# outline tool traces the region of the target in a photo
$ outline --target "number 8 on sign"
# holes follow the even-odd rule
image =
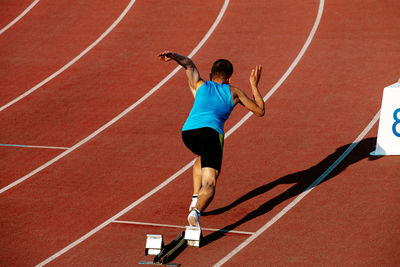
[[[391,85],[384,88],[380,115],[380,119],[377,138],[376,150],[370,154],[375,156],[394,155],[400,155],[400,100],[400,82]]]
[[[399,124],[400,126],[400,118],[399,114],[400,112],[400,108],[399,108],[394,111],[393,117],[395,121],[392,127],[392,130],[395,136],[400,137],[400,135],[399,130],[398,132],[396,128]]]

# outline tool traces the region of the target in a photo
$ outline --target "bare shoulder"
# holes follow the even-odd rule
[[[194,87],[190,89],[194,90],[192,91],[197,91],[205,82],[203,79],[199,79],[196,83]]]
[[[198,80],[200,81],[197,81],[194,87],[190,86],[190,88],[194,98],[196,97],[196,94],[197,90],[206,82],[202,79]]]

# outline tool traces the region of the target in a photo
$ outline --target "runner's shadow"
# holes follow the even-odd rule
[[[201,216],[219,215],[251,199],[267,192],[277,186],[283,184],[294,184],[293,186],[281,194],[272,199],[269,200],[237,221],[231,224],[226,226],[218,231],[204,237],[201,244],[204,246],[224,236],[226,233],[251,220],[267,213],[281,203],[302,193],[316,181],[320,177],[325,173],[325,178],[321,183],[323,183],[343,172],[347,167],[363,159],[368,158],[372,160],[378,159],[380,157],[370,157],[368,154],[374,150],[376,142],[376,138],[368,138],[359,142],[355,148],[351,152],[340,164],[327,175],[326,174],[327,169],[331,167],[335,162],[346,150],[352,144],[348,144],[338,148],[335,152],[324,159],[316,165],[308,169],[284,176],[270,183],[261,186],[252,190],[230,204],[224,207],[213,210],[208,212],[204,212]]]

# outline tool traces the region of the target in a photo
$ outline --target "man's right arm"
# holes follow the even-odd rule
[[[186,70],[186,74],[188,78],[189,86],[192,92],[194,97],[198,88],[203,84],[204,84],[204,82],[201,78],[198,70],[195,65],[191,59],[185,56],[173,52],[165,51],[167,52],[163,52],[158,55],[161,60],[166,61],[174,60]]]

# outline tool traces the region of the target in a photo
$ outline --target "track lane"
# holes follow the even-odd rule
[[[270,109],[270,116],[267,123],[260,124],[257,120],[250,120],[246,129],[237,133],[243,132],[233,141],[228,141],[238,149],[242,149],[245,151],[252,151],[258,147],[255,144],[267,143],[268,147],[265,149],[266,153],[259,157],[255,157],[250,153],[238,153],[241,155],[236,155],[232,152],[225,155],[224,162],[228,162],[237,163],[229,174],[224,172],[224,177],[239,177],[238,179],[230,181],[230,185],[239,184],[231,189],[235,194],[230,195],[230,199],[220,200],[214,203],[216,208],[225,206],[238,197],[248,192],[247,188],[243,188],[243,177],[248,177],[245,183],[249,183],[249,188],[254,189],[257,185],[261,186],[270,181],[273,182],[278,177],[282,177],[289,173],[294,173],[299,170],[304,170],[311,166],[331,153],[339,146],[349,142],[352,138],[353,133],[350,129],[354,127],[359,130],[362,126],[363,122],[359,116],[365,112],[365,117],[371,116],[374,108],[380,105],[380,99],[373,98],[377,93],[380,95],[381,85],[385,83],[396,70],[395,60],[388,58],[389,62],[388,65],[380,64],[374,66],[379,69],[384,68],[387,72],[380,77],[376,78],[373,84],[362,83],[368,87],[366,96],[359,100],[361,102],[365,101],[373,105],[367,107],[367,113],[364,108],[366,106],[358,107],[350,112],[351,117],[348,114],[348,106],[352,106],[354,99],[349,99],[342,105],[333,108],[337,118],[335,118],[327,124],[321,125],[318,118],[317,113],[324,109],[326,105],[330,106],[341,102],[337,100],[347,99],[346,96],[339,96],[336,92],[323,99],[323,103],[319,103],[315,106],[310,103],[309,99],[316,95],[314,90],[299,98],[297,92],[307,92],[310,88],[310,81],[305,79],[300,75],[296,77],[292,77],[283,87],[290,92],[281,94],[281,92],[272,99]],[[266,201],[272,198],[274,194],[279,194],[279,192],[271,192],[271,197],[263,195],[253,204],[246,203],[246,210],[233,210],[237,213],[233,218],[252,211]],[[331,64],[332,69],[324,69],[317,65],[314,56],[302,71],[307,70],[308,76],[311,78],[316,68],[328,77],[329,71],[336,73]],[[275,119],[282,122],[292,114],[301,115],[308,117],[309,121],[300,121],[290,120],[294,124],[276,123],[272,123]],[[334,126],[341,124],[343,120],[340,114],[345,115],[347,121],[343,128],[349,129],[349,132],[346,131],[342,136],[338,137]],[[293,221],[286,224],[282,225],[281,231],[272,232],[278,236],[282,236],[282,231],[286,231],[293,225]],[[250,168],[254,161],[264,165],[268,165],[268,169]],[[258,221],[254,220],[247,223],[241,227],[261,224],[264,218],[260,218]],[[292,103],[295,101],[300,101],[300,103],[288,105],[288,110],[281,111],[282,103]],[[332,78],[324,88],[326,92],[331,92],[329,85],[333,85],[336,80]],[[384,166],[388,168],[393,168],[394,160],[384,160],[388,163]],[[271,129],[272,133],[268,133],[265,135],[256,135],[260,131],[265,131],[265,129]],[[351,81],[348,80],[340,84],[346,88],[351,87]],[[294,135],[287,136],[281,134],[286,134],[295,132],[297,135],[299,128],[307,130],[300,131],[300,135],[292,136]],[[335,179],[329,181],[329,183],[324,183],[322,186],[330,185],[332,181],[341,180],[340,176],[336,176]],[[276,149],[275,154],[270,145],[271,140],[278,140],[276,144],[272,144]],[[273,245],[274,240],[280,240],[274,237],[266,240]],[[250,170],[250,172],[243,173],[240,167],[246,165],[246,171]],[[260,176],[265,178],[264,182],[257,179],[251,179],[251,178]],[[237,259],[232,264],[243,264],[243,260]],[[213,243],[222,242],[226,238],[222,238],[210,244],[211,247]],[[322,134],[318,140],[315,140],[315,133]],[[351,62],[358,62],[355,53]],[[379,62],[379,58],[376,57],[371,60],[375,63]],[[144,137],[147,133],[143,132],[136,136]],[[163,203],[163,196],[155,203]],[[81,255],[90,254],[79,249]],[[339,71],[342,77],[346,77],[345,72]],[[282,242],[283,246],[287,245],[287,239]],[[112,250],[120,255],[121,250]],[[331,140],[332,144],[326,144],[326,140]],[[249,255],[252,250],[247,250],[245,254]],[[279,165],[280,162],[285,162],[286,166]],[[189,258],[190,254],[185,255],[183,259]],[[353,118],[357,123],[351,123],[351,118]],[[292,232],[288,237],[296,237]],[[264,216],[271,216],[274,214],[264,214]],[[101,244],[97,243],[96,246],[101,248]],[[125,255],[133,252],[130,249]],[[275,156],[284,151],[283,155]],[[317,151],[313,150],[316,146],[319,150]],[[176,187],[171,191],[176,193]],[[177,159],[170,159],[171,163]],[[157,140],[157,138],[152,138],[151,141]],[[279,210],[279,205],[274,207]],[[215,221],[211,216],[210,221]],[[108,240],[108,236],[102,240]],[[107,252],[112,249],[106,248]],[[87,260],[90,258],[81,257]],[[230,151],[227,146],[226,151]],[[128,136],[129,131],[125,132]],[[366,77],[361,74],[360,77]],[[326,128],[330,130],[325,132]],[[167,137],[166,140],[172,140]],[[298,149],[301,144],[301,150]],[[262,172],[268,172],[268,175]],[[317,124],[316,128],[312,127]],[[272,248],[268,247],[267,251]],[[298,74],[297,70],[294,74]],[[289,140],[288,144],[285,140]],[[236,137],[233,134],[232,138]],[[181,80],[185,78],[180,77]],[[188,185],[190,188],[190,181]],[[119,244],[118,242],[112,244]],[[142,249],[140,253],[142,256]],[[98,256],[96,252],[93,253]],[[258,259],[253,257],[256,261]],[[266,244],[265,242],[260,244]],[[268,157],[263,156],[268,155]]]
[[[250,192],[250,199],[220,214],[203,217],[203,226],[226,227],[232,223],[236,230],[254,230],[274,216],[293,198],[299,194],[322,172],[326,170],[354,138],[354,133],[360,132],[375,114],[380,102],[381,90],[395,73],[397,68],[397,59],[390,53],[383,59],[381,54],[371,57],[365,57],[371,49],[370,43],[358,39],[361,50],[354,54],[353,44],[339,39],[336,44],[339,49],[327,48],[324,34],[332,33],[325,28],[313,49],[287,82],[269,104],[270,118],[262,123],[255,119],[248,122],[248,127],[241,129],[226,142],[225,162],[231,163],[230,169],[225,168],[219,182],[219,188],[230,189],[222,196],[218,194],[211,208],[222,208]],[[242,266],[251,259],[252,264],[265,264],[267,251],[272,264],[293,263],[298,264],[306,262],[318,264],[327,264],[327,259],[335,258],[337,264],[393,263],[397,257],[387,258],[392,242],[375,244],[371,247],[381,249],[377,252],[368,248],[373,255],[363,259],[360,255],[367,255],[351,244],[352,238],[341,239],[343,234],[338,235],[335,242],[330,242],[331,235],[323,227],[328,226],[336,233],[344,231],[352,233],[352,226],[360,222],[355,219],[347,221],[355,211],[359,220],[366,220],[367,213],[355,209],[344,210],[358,201],[370,207],[373,214],[378,214],[386,205],[393,206],[397,195],[392,189],[398,187],[393,179],[399,171],[394,157],[380,159],[371,163],[367,158],[374,145],[373,133],[369,133],[366,138],[327,181],[317,187],[318,198],[306,198],[307,203],[303,206],[303,202],[278,224],[228,263],[233,266]],[[186,173],[189,179],[176,181],[147,201],[148,205],[139,206],[122,218],[128,220],[142,220],[146,217],[155,222],[176,221],[170,214],[176,215],[183,224],[190,195],[190,174]],[[109,251],[113,251],[129,262],[134,244],[123,241],[130,249],[126,254],[121,253],[122,248],[112,237],[111,230],[99,233],[99,240],[90,240],[81,247],[73,250],[74,256],[66,255],[58,263],[80,260],[90,261],[96,251],[107,250],[99,241],[112,240],[112,246],[102,260],[116,261]],[[211,235],[206,238],[212,242],[200,250],[187,250],[179,256],[177,262],[195,265],[206,265],[236,241],[227,236]],[[328,68],[320,67],[338,52],[349,51],[346,58],[339,59],[357,69],[362,69],[366,59],[375,63],[365,72],[353,72],[354,76],[330,63]],[[137,237],[138,260],[144,258],[142,250],[145,233],[155,232],[153,228],[125,227],[121,230],[115,230],[117,236],[128,234]],[[372,195],[362,193],[362,187],[358,187],[357,194],[353,194],[353,189],[365,179],[365,174],[370,177],[371,188],[367,189]],[[388,211],[378,215],[390,230],[397,217]],[[375,45],[395,52],[398,46],[394,40],[390,45],[385,41]],[[373,181],[383,173],[382,192],[376,192]],[[387,241],[397,231],[383,231],[376,228],[376,238],[383,232]],[[362,248],[367,248],[365,236],[353,234],[349,237],[357,237],[357,244],[364,242]],[[376,222],[362,228],[372,232],[380,223]],[[353,86],[354,78],[358,81],[357,85],[365,94],[361,96]],[[379,74],[372,79],[367,73],[384,70],[385,74]],[[266,153],[255,155],[251,152],[260,148],[260,143]],[[370,203],[370,199],[385,199],[376,206]],[[327,248],[318,255],[321,239]],[[337,81],[331,74],[336,74],[341,77],[340,86],[336,87]],[[341,228],[337,228],[338,211],[347,214],[339,216]],[[318,216],[319,212],[332,215],[333,218]],[[309,101],[318,95],[322,101]],[[358,105],[354,105],[355,99],[354,94],[358,95]],[[346,193],[339,193],[341,200],[337,201],[337,195],[342,189]],[[324,79],[315,81],[310,79],[315,76]],[[382,257],[375,255],[380,251],[385,251]],[[329,114],[321,112],[330,106]],[[337,135],[337,124],[341,129],[341,134]],[[338,20],[330,17],[328,21],[333,23]],[[170,231],[161,230],[171,238]],[[349,90],[332,90],[332,88],[344,88]],[[347,242],[347,246],[341,245],[340,240]],[[283,103],[292,103],[283,109]],[[355,176],[360,182],[354,185]],[[244,183],[253,190],[246,190]],[[234,148],[242,151],[234,154]],[[343,247],[351,248],[344,253]],[[153,211],[149,217],[150,206]],[[383,167],[378,163],[383,160]],[[253,192],[256,187],[261,190]],[[309,86],[316,83],[320,86]],[[289,246],[289,252],[284,251]],[[228,148],[229,143],[234,147]],[[320,91],[325,93],[322,97]]]
[[[249,257],[249,251],[260,251],[262,247],[266,248],[263,252],[264,258],[254,257],[254,263],[261,263],[267,259],[268,264],[274,265],[284,263],[296,265],[306,262],[312,265],[347,265],[394,266],[398,260],[399,254],[393,249],[399,241],[397,228],[393,227],[397,222],[400,215],[395,207],[399,200],[398,191],[399,183],[395,178],[399,170],[398,161],[395,157],[388,157],[373,161],[368,160],[368,153],[373,149],[377,127],[375,127],[347,158],[357,161],[347,166],[345,170],[328,181],[319,186],[293,209],[263,234],[232,258],[226,265],[238,266]],[[344,166],[350,163],[346,159]]]
[[[23,100],[16,111],[12,109],[4,111],[0,115],[3,119],[0,124],[4,125],[5,130],[1,132],[0,140],[5,143],[54,144],[72,148],[64,153],[69,153],[90,139],[85,139],[91,134],[96,135],[102,126],[109,127],[104,124],[110,121],[127,108],[133,108],[132,102],[139,104],[138,100],[146,94],[151,87],[155,86],[154,76],[161,80],[176,66],[159,68],[159,61],[155,58],[156,51],[161,51],[166,46],[170,47],[179,46],[189,51],[198,44],[212,24],[218,13],[217,6],[212,12],[209,6],[205,5],[196,9],[202,12],[208,11],[212,21],[207,24],[197,27],[196,31],[185,29],[185,22],[193,23],[201,18],[187,5],[180,5],[186,15],[177,18],[171,13],[167,13],[156,21],[150,14],[154,12],[163,12],[158,8],[150,8],[151,2],[139,3],[135,8],[136,15],[127,18],[117,33],[99,45],[99,52],[88,55],[85,59],[47,86],[45,90]],[[149,50],[149,44],[159,44],[159,48]],[[30,173],[31,169],[25,169],[22,165],[20,169]],[[143,32],[144,27],[154,29]],[[2,164],[6,165],[10,163],[6,159]],[[161,29],[157,28],[160,24],[165,26]],[[180,42],[185,37],[186,43]],[[14,181],[19,178],[13,176]],[[49,157],[49,161],[55,158]],[[99,60],[103,63],[98,64]]]
[[[34,0],[21,0],[17,1],[11,0],[4,0],[3,2],[2,0],[0,15],[1,13],[0,20],[0,29],[2,29],[26,9]]]
[[[29,5],[23,1],[22,2],[15,5],[16,0],[9,3],[5,3],[5,1],[3,1],[2,6],[0,18],[1,18],[0,25],[0,35],[2,34],[10,28],[21,19],[34,7],[35,7],[40,0],[35,0]],[[14,15],[22,8],[20,7],[27,5],[27,7],[21,12],[17,15]],[[6,25],[2,26],[4,23],[8,23]],[[15,7],[18,6],[18,8]]]
[[[116,2],[102,0],[97,0],[89,3],[81,3],[77,1],[41,1],[24,19],[14,26],[14,30],[0,37],[0,64],[4,67],[0,68],[0,98],[1,111],[7,103],[47,77],[73,58],[103,33],[106,28],[118,17],[129,1],[125,0]]]
[[[136,8],[138,16],[133,16],[125,22],[124,26],[120,29],[122,36],[135,40],[139,36],[143,38],[142,40],[150,40],[150,43],[159,43],[160,46],[169,45],[173,48],[175,46],[179,46],[182,50],[186,50],[190,51],[195,45],[204,35],[204,34],[210,26],[215,18],[221,6],[217,6],[211,2],[209,5],[203,5],[196,9],[191,9],[194,6],[183,3],[176,3],[176,6],[185,11],[185,15],[177,19],[172,13],[161,12],[163,9],[162,5],[155,9],[150,9],[151,4],[149,1],[143,2]],[[74,182],[71,180],[67,182],[70,185],[65,185],[66,187],[55,180],[53,174],[51,179],[46,181],[42,180],[43,185],[47,184],[45,187],[51,186],[51,182],[56,182],[54,190],[50,192],[44,188],[34,186],[33,188],[30,185],[19,187],[15,193],[23,197],[20,199],[25,199],[32,193],[32,189],[34,190],[39,189],[34,194],[43,197],[36,198],[29,203],[19,203],[22,204],[20,208],[16,208],[10,212],[10,218],[14,217],[22,211],[22,210],[27,209],[39,215],[38,211],[42,208],[47,212],[48,208],[45,207],[51,198],[52,205],[62,205],[58,208],[54,207],[58,211],[64,213],[62,217],[69,212],[64,209],[68,206],[77,208],[79,206],[71,205],[65,206],[66,202],[63,201],[59,202],[56,199],[61,196],[70,200],[77,199],[72,195],[77,194],[78,199],[82,199],[83,194],[86,198],[88,195],[82,191],[73,189],[74,193],[70,192],[65,194],[61,193],[62,188],[69,190],[82,183],[87,184],[83,187],[89,186],[90,187],[97,183],[93,180],[90,179],[85,182],[82,177],[86,175],[84,169],[92,167],[88,166],[95,162],[93,162],[82,169],[79,170],[73,167],[75,161],[74,159],[68,160],[68,159],[64,162],[68,165],[60,165],[61,169],[72,167],[79,172],[72,175],[79,180]],[[41,243],[41,246],[48,246],[59,247],[57,246],[52,246],[60,241],[58,239],[50,241],[45,238],[39,238],[35,235],[40,231],[40,235],[44,235],[43,229],[46,233],[50,233],[60,226],[65,229],[60,232],[65,232],[66,229],[72,229],[62,222],[62,218],[57,218],[52,215],[43,213],[39,216],[45,215],[47,219],[43,220],[39,219],[38,217],[29,219],[30,216],[26,214],[28,216],[22,215],[25,219],[18,223],[23,228],[15,227],[11,224],[10,226],[8,219],[5,219],[1,222],[3,226],[4,231],[14,232],[17,228],[19,233],[15,235],[16,239],[12,243],[18,246],[20,245],[24,246],[29,244],[25,242],[18,244],[17,240],[21,238],[25,239],[32,235],[32,241]],[[128,63],[141,65],[142,67],[146,64],[156,64],[158,67],[160,63],[155,57],[156,53],[153,50],[149,51],[141,48],[140,53],[136,52],[136,54],[131,54],[133,61],[129,61],[125,54],[117,54],[119,57],[124,59],[123,62],[128,61]],[[143,86],[132,92],[131,88],[126,88],[127,84],[116,84],[125,89],[126,91],[119,93],[123,95],[117,95],[115,99],[132,102],[131,98],[127,99],[126,92],[129,92],[133,95],[140,96],[138,95],[143,94],[144,90],[148,90],[149,86]],[[178,38],[171,38],[177,33],[176,30],[184,26],[183,21],[187,22],[199,20],[201,17],[204,24],[198,26],[196,31],[190,30],[190,35],[189,37],[188,32],[183,29],[178,34],[183,35]],[[120,39],[117,40],[121,41],[115,47],[118,48],[125,45],[124,49],[129,49],[129,51],[135,50],[136,46],[148,47],[148,44],[135,42],[124,42]],[[122,186],[122,188],[129,188],[133,185],[128,183],[132,180],[127,180],[123,177],[119,177],[123,179],[119,182],[129,182],[123,185],[118,182],[109,184],[104,189],[110,193],[113,199],[113,193],[108,189],[112,189],[109,186],[113,187],[112,184],[117,185],[117,187]],[[11,207],[16,204],[10,194],[7,198],[7,193],[2,195],[2,199],[1,204],[3,208]],[[10,261],[35,261],[35,256],[31,255],[29,259],[25,258],[18,258],[19,256],[14,249],[14,254],[8,251]],[[76,229],[81,232],[80,228],[83,227],[85,228],[94,226],[90,222],[84,220],[83,222],[75,224]],[[136,80],[130,80],[136,77],[132,77],[132,68],[125,71],[124,77],[132,83],[136,83]],[[43,253],[48,254],[51,249],[50,247],[49,250],[43,249],[43,251],[37,251],[37,247],[35,244],[31,249],[38,252],[37,255],[42,255],[41,258],[45,257]],[[158,10],[164,16],[158,16],[156,21],[153,17],[149,17],[149,12],[156,12],[153,10]],[[157,30],[154,32],[143,31],[143,28],[137,27],[142,24]],[[145,81],[145,75],[142,75],[144,70],[138,69],[137,77],[138,80]],[[112,99],[108,99],[109,106],[115,109],[120,109],[121,106],[115,107],[114,102],[109,102]],[[150,22],[157,24],[163,24],[164,26],[161,30],[157,27],[153,27]],[[162,73],[160,76],[165,75],[165,73],[171,70],[166,66],[162,69]],[[151,60],[147,60],[151,63],[149,63],[145,60],[140,62],[139,57],[147,59],[151,54]],[[94,152],[92,146],[89,146],[87,152],[91,153]],[[186,35],[186,40],[183,44],[180,40]],[[62,171],[55,177],[63,176],[64,171]],[[206,16],[210,16],[209,22],[204,20]],[[117,73],[117,79],[121,79],[121,73]],[[131,169],[128,169],[126,175],[131,175]],[[47,225],[55,222],[55,228]],[[117,164],[122,166],[124,165],[123,160]],[[131,165],[131,160],[129,156],[129,161],[124,162]],[[93,189],[88,188],[83,191],[89,192]],[[77,215],[73,212],[66,217]],[[111,146],[111,151],[116,151],[114,146]],[[127,35],[126,31],[134,33],[131,35]],[[104,162],[99,160],[98,162],[103,166]],[[139,126],[133,124],[134,130]],[[117,151],[121,152],[126,149],[118,149]],[[76,235],[72,234],[72,239],[76,238]],[[4,238],[0,242],[8,242]],[[122,68],[126,69],[127,67],[120,66],[117,68]],[[91,144],[96,146],[96,142],[91,142]],[[150,82],[155,83],[153,77]],[[135,29],[140,31],[134,34]],[[110,140],[105,142],[107,143],[114,142]],[[77,160],[82,163],[82,158]],[[151,75],[157,75],[154,71]],[[37,99],[43,100],[42,96]],[[143,13],[139,12],[142,8]],[[41,173],[44,174],[48,172],[46,171]],[[99,184],[100,188],[104,185]],[[104,153],[99,151],[95,153]],[[121,65],[118,61],[117,65]],[[108,175],[107,172],[102,173]],[[97,191],[94,195],[98,195]],[[87,204],[93,203],[89,201]],[[105,108],[102,105],[100,108]],[[114,161],[111,156],[111,161]],[[121,137],[122,136],[118,136],[117,139]],[[138,180],[139,184],[142,182]],[[33,204],[34,209],[31,208]],[[68,177],[65,181],[69,180]],[[160,51],[158,48],[156,51]],[[99,66],[102,68],[105,66]],[[97,105],[97,111],[99,108]],[[49,132],[45,132],[46,135]],[[131,143],[131,139],[130,141],[127,143]],[[97,166],[95,169],[99,169]],[[71,236],[66,238],[71,238]],[[29,248],[24,248],[24,250]],[[79,217],[81,217],[82,213]]]
[[[60,154],[60,150],[50,149],[36,149],[17,147],[5,147],[1,146],[0,149],[0,158],[2,159],[2,163],[0,163],[1,170],[0,173],[0,187],[2,188],[14,182],[16,178],[25,175],[27,170],[32,170],[36,168],[38,164],[44,164],[50,159]]]
[[[392,248],[398,240],[392,236],[398,236],[397,230],[393,228],[400,215],[394,206],[398,201],[398,183],[397,174],[400,170],[397,157],[386,157],[373,161],[368,161],[369,153],[374,150],[377,124],[328,178],[329,181],[317,187],[315,191],[280,221],[228,262],[228,266],[237,266],[248,259],[251,252],[257,253],[262,250],[265,257],[252,257],[255,264],[265,263],[268,258],[268,264],[274,265],[284,263],[297,265],[306,262],[312,265],[394,265],[400,257]],[[302,88],[314,80],[322,94],[319,98],[329,109],[319,108],[324,115],[319,121],[327,127],[321,131],[313,126],[314,134],[310,132],[311,140],[302,143],[301,150],[323,149],[344,136],[353,133],[354,137],[368,124],[380,106],[383,87],[395,82],[398,75],[399,57],[395,55],[400,46],[395,40],[400,30],[397,16],[392,12],[399,9],[398,3],[392,2],[382,6],[373,1],[366,3],[328,2],[327,11],[310,57],[306,57],[298,73],[313,80],[296,79],[288,85]],[[276,181],[294,183],[293,190],[301,191],[299,179],[317,179],[311,168]],[[254,213],[262,213],[273,207],[275,202],[285,197],[285,193],[261,205]],[[316,139],[320,139],[327,132],[333,132],[322,139],[325,143],[314,147]],[[312,113],[307,112],[307,121],[318,121]],[[332,156],[343,150],[339,140],[337,151]],[[309,128],[309,123],[303,123],[302,130]],[[299,155],[300,160],[311,157]],[[269,190],[266,185],[258,191]],[[296,154],[303,152],[295,149]],[[307,94],[310,100],[313,94]],[[290,196],[290,189],[285,192]]]
[[[187,93],[175,96],[170,95],[168,91],[163,90],[159,92],[158,97],[151,102],[144,103],[141,107],[148,111],[147,113],[142,115],[134,113],[130,115],[135,115],[135,120],[143,120],[143,123],[137,123],[142,125],[141,129],[134,130],[133,126],[128,126],[132,124],[126,122],[118,126],[118,132],[113,126],[105,134],[116,135],[119,131],[120,136],[127,140],[119,140],[123,143],[128,142],[129,138],[132,140],[142,140],[148,135],[149,141],[144,144],[137,142],[133,144],[131,150],[135,145],[136,156],[135,161],[130,162],[132,169],[135,169],[135,174],[137,178],[135,181],[139,182],[140,180],[147,185],[153,185],[154,180],[161,178],[160,175],[176,169],[176,162],[182,162],[179,158],[181,153],[190,157],[190,155],[182,145],[179,137],[179,133],[176,132],[176,128],[179,128],[180,123],[172,128],[170,124],[172,123],[170,119],[174,114],[178,114],[183,122],[185,116],[184,107],[175,106],[178,101],[173,101],[174,97],[182,100],[184,96],[190,103],[190,94]],[[167,204],[172,201],[175,203],[183,204],[185,208],[179,208],[179,210],[175,210],[171,213],[171,210],[152,204],[153,209],[157,209],[150,215],[155,219],[162,214],[170,214],[167,218],[173,220],[179,217],[180,224],[184,223],[186,215],[186,201],[178,201],[174,198],[166,201],[164,191],[164,189],[153,196],[163,195],[162,202],[152,201],[153,197],[148,200],[152,203],[166,203],[166,205],[172,208],[173,205]],[[289,49],[291,53],[298,52],[300,47],[304,42],[311,27],[316,14],[315,10],[311,10],[310,13],[302,14],[302,18],[304,17],[308,27],[304,27],[303,32],[303,37],[299,40],[296,36],[284,43],[286,47],[282,47],[283,42],[280,42],[281,46],[277,46],[275,47],[282,49],[277,51],[277,58],[284,50],[287,54]],[[95,237],[89,239],[75,248],[74,246],[70,252],[55,260],[55,264],[64,264],[77,260],[74,256],[79,254],[81,259],[82,254],[92,253],[94,251],[88,251],[86,245],[92,246],[91,240],[95,239],[94,242],[98,242]],[[186,84],[184,82],[184,74],[180,73],[177,77],[168,82],[170,88],[176,92],[181,93],[177,90],[185,90],[181,92],[187,91]],[[293,7],[290,11],[292,15],[289,20],[295,27],[291,30],[295,31],[300,35],[297,27],[300,27],[294,15],[298,14],[298,7]],[[230,19],[235,18],[236,12],[242,8],[246,3],[243,2],[231,9],[233,12],[229,14],[226,19]],[[217,30],[219,38],[224,38],[226,30],[230,30],[230,26],[227,26],[222,29],[218,28]],[[134,208],[135,214],[138,210],[146,210],[147,213],[145,217],[149,217],[147,205],[141,205]],[[259,51],[255,52],[251,61],[255,61],[260,52],[262,52],[264,48],[259,47]],[[162,113],[150,108],[155,106],[165,107]],[[144,151],[149,151],[153,146],[153,153],[158,157],[154,159],[154,155],[149,155]],[[182,181],[189,181],[189,186],[185,188],[190,188],[190,180],[184,179],[179,181],[179,188],[181,188],[182,183]],[[131,193],[131,196],[137,195],[138,197],[144,193],[135,191]],[[110,156],[117,161],[121,161],[121,158],[116,159],[119,153]],[[274,65],[274,61],[266,63],[267,67],[271,67]],[[243,25],[240,32],[246,32],[247,26]],[[172,188],[173,192],[184,192],[174,187]],[[128,116],[121,121],[133,119],[131,116]],[[146,118],[156,118],[148,121],[147,126],[145,122]],[[151,129],[155,127],[160,127],[161,131],[153,130]],[[142,185],[137,183],[135,188],[143,188]],[[175,105],[174,109],[168,108],[171,103]],[[276,41],[281,39],[276,36],[271,38]],[[313,3],[306,7],[309,9],[312,5],[315,9],[315,4]],[[210,41],[218,43],[218,37],[216,41],[214,38]],[[268,26],[272,28],[277,27],[277,24]],[[172,149],[166,149],[164,148],[167,144]],[[274,8],[284,8],[278,4]],[[225,251],[221,251],[217,256],[222,255]],[[176,109],[182,109],[182,112],[176,112]],[[126,127],[133,130],[121,130]],[[237,25],[240,25],[240,21],[236,19]],[[293,43],[297,43],[297,47],[293,47]],[[87,260],[91,259],[91,256],[86,256]],[[263,31],[268,32],[269,28],[267,29],[264,28]],[[273,9],[270,14],[276,14]],[[159,159],[164,159],[164,162],[159,162]],[[256,6],[251,6],[255,9],[260,8]],[[182,214],[176,214],[177,211],[184,213]],[[259,12],[265,12],[265,10],[260,9]],[[190,190],[183,190],[190,194]],[[223,52],[223,43],[220,48]],[[68,254],[73,253],[72,258]],[[66,257],[66,263],[62,260]],[[113,144],[120,148],[120,145]],[[290,65],[290,60],[286,66]],[[169,152],[173,150],[173,155]],[[142,254],[142,249],[138,251]],[[153,171],[157,174],[152,175]],[[311,14],[311,18],[307,17]],[[243,38],[247,40],[251,38]],[[211,61],[214,59],[210,59],[207,61]],[[249,73],[245,73],[246,77]],[[99,139],[103,139],[100,135]],[[171,196],[170,192],[167,196]],[[200,54],[205,52],[200,51]],[[295,56],[290,59],[293,60]],[[141,242],[134,242],[139,244]],[[279,24],[279,21],[275,22]],[[147,133],[153,133],[150,135]],[[126,167],[122,167],[121,170]],[[142,190],[146,192],[148,190]],[[176,186],[175,181],[174,184]]]

